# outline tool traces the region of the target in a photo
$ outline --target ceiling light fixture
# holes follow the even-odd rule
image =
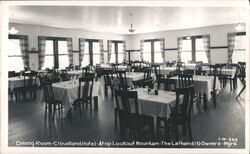
[[[13,35],[18,33],[18,29],[17,31],[12,23],[11,29],[8,31],[10,35],[11,33]],[[14,19],[13,18],[13,15],[12,13],[10,18]]]
[[[235,30],[240,31],[244,30],[245,27],[241,25],[240,20],[240,12],[239,14],[239,22],[235,28]]]
[[[188,36],[186,36],[186,39],[189,40],[191,39],[191,37],[188,33]]]
[[[136,30],[133,28],[132,19],[132,13],[130,13],[131,21],[131,25],[130,29],[127,30],[131,33],[132,33]]]

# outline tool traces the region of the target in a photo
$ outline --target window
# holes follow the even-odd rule
[[[144,54],[143,52],[144,61],[151,63],[163,63],[163,60],[161,52],[160,41],[158,40],[145,40],[143,46],[144,44]]]
[[[124,61],[123,52],[123,45],[122,41],[112,41],[111,55],[110,62],[111,63],[122,63]]]
[[[14,71],[18,72],[22,70],[24,70],[24,66],[22,58],[21,50],[20,45],[20,41],[17,37],[16,39],[8,39],[8,68],[9,71]]]
[[[48,68],[52,68],[54,65],[54,53],[53,44],[53,40],[46,40],[45,45],[46,43],[45,48],[45,56],[44,65],[42,69]]]
[[[89,39],[85,40],[84,50],[84,54],[82,63],[81,64],[82,66],[86,66],[91,64],[92,65],[100,64],[101,57],[100,56],[100,44],[98,40],[92,40]]]
[[[189,62],[187,61],[192,61],[192,41],[190,40],[183,40],[182,48],[181,57],[181,61],[187,63]]]
[[[246,61],[245,56],[246,58],[246,35],[237,35],[235,38],[235,44],[233,53],[232,58],[232,63],[238,63],[239,61],[244,62]]]
[[[46,39],[45,46],[45,56],[44,65],[42,69],[51,68],[56,67],[60,69],[64,69],[69,66],[69,56],[68,49],[67,38],[48,37],[47,37]]]
[[[163,63],[163,60],[161,52],[160,41],[155,41],[154,44],[154,63]]]
[[[200,36],[192,36],[192,38],[190,39],[184,39],[182,43],[181,61],[186,63],[193,62],[202,61],[204,63],[208,63],[208,59],[204,48],[203,38]]]
[[[84,67],[90,64],[89,48],[89,42],[83,42],[85,43],[84,46],[84,53],[83,60],[81,65]]]
[[[69,59],[68,50],[67,41],[58,41],[58,57],[59,67],[60,69],[64,69],[64,68],[69,66]]]
[[[100,64],[100,46],[99,42],[93,42],[93,65]]]
[[[203,40],[202,38],[199,38],[195,39],[195,47],[196,51],[195,52],[195,60],[198,61],[202,61],[204,63],[208,63],[208,59],[204,48]]]
[[[143,56],[143,60],[147,62],[151,63],[151,42],[144,42],[144,47]]]

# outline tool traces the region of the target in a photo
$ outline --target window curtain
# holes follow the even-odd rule
[[[140,55],[141,57],[140,58],[142,62],[144,59],[143,55],[144,56],[143,54],[144,50],[144,40],[141,40],[140,43]]]
[[[210,35],[204,35],[202,36],[203,40],[203,43],[205,52],[208,59],[208,64],[211,64],[211,60],[210,45]]]
[[[100,50],[100,63],[103,64],[104,62],[104,49],[103,40],[99,40]]]
[[[229,33],[227,34],[228,44],[228,62],[231,63],[232,63],[232,57],[235,45],[235,41],[236,33]]]
[[[123,41],[123,59],[125,63],[127,61],[126,48],[126,43],[127,42]]]
[[[72,39],[70,38],[67,39],[68,55],[69,61],[69,65],[73,65],[73,50]]]
[[[161,53],[163,60],[163,64],[165,64],[165,43],[164,38],[161,38],[160,41],[160,45]]]
[[[29,68],[29,47],[28,36],[21,36],[20,39],[20,46],[22,57],[23,63],[25,68]]]
[[[43,65],[44,67],[45,55],[46,42],[46,38],[44,37],[38,37],[38,50],[39,54],[38,52],[39,56],[38,54],[39,58],[39,69],[42,69]]]
[[[79,41],[79,62],[81,66],[84,56],[85,42],[85,39],[80,38]]]
[[[178,60],[180,63],[181,59],[182,45],[183,43],[183,37],[178,37],[177,40],[178,56]]]
[[[107,44],[108,58],[108,63],[110,63],[111,55],[112,46],[112,42],[113,41],[109,40],[108,39]]]

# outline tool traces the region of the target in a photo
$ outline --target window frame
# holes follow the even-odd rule
[[[88,55],[89,53],[89,65],[93,65],[93,55],[97,55],[93,53],[93,43],[96,42],[100,43],[99,39],[85,39],[84,43],[87,42],[88,42],[89,48]],[[80,37],[79,39],[79,50],[80,48]],[[101,55],[101,51],[100,50],[99,57]]]
[[[28,35],[17,35],[9,34],[8,36],[8,40],[13,39],[19,40],[19,42],[21,38],[24,37],[28,38]],[[18,57],[19,58],[23,58],[22,52],[20,48],[20,55],[8,55],[8,58],[14,57],[17,58]],[[23,63],[23,71],[25,69],[25,65]],[[12,51],[7,51],[10,52]]]
[[[152,64],[155,63],[155,55],[154,57],[155,49],[154,45],[155,47],[154,43],[158,41],[160,41],[160,39],[146,39],[148,40],[144,40],[143,43],[146,42],[150,42],[151,44],[151,62]],[[161,53],[161,51],[159,52],[155,52],[157,53]],[[164,63],[164,60],[163,61]]]
[[[192,63],[195,63],[196,61],[196,39],[202,39],[202,35],[196,35],[194,36],[190,36],[191,38],[190,37],[191,43],[191,47],[192,59],[191,57],[192,61],[191,59]],[[183,37],[183,40],[189,40],[185,37],[187,36]],[[201,51],[200,49],[199,51]],[[204,64],[206,64],[205,62]]]
[[[236,32],[235,38],[236,36],[246,36],[246,32]],[[245,49],[236,49],[236,51],[238,50],[239,51],[245,50],[246,51],[246,48]],[[233,52],[235,51],[235,48]],[[233,55],[232,55],[232,58],[233,58]],[[233,61],[233,59],[231,59]],[[234,54],[234,53],[233,53]]]
[[[67,41],[69,39],[73,40],[71,39],[73,38],[59,37],[55,37],[43,36],[38,36],[38,41],[39,39],[39,37],[41,37],[45,38],[46,41],[49,40],[53,41],[53,55],[50,54],[46,55],[45,53],[45,56],[53,56],[54,60],[54,66],[52,67],[56,68],[59,68],[59,56],[62,55],[69,55],[69,53],[67,54],[59,54],[59,50],[58,41]]]
[[[115,54],[114,52],[115,56],[115,63],[117,64],[119,61],[118,54],[122,54],[124,53],[119,53],[118,50],[118,45],[120,42],[123,46],[123,41],[117,40],[111,40],[112,45],[114,42],[114,50]],[[112,54],[112,53],[111,52],[111,54]],[[123,60],[122,59],[122,61],[123,61]]]

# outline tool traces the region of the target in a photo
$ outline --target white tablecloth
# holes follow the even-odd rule
[[[8,78],[8,82],[10,90],[12,91],[16,88],[19,88],[24,86],[24,82],[24,78],[22,75],[21,77],[19,76],[17,77],[12,77]],[[36,83],[34,83],[35,81],[35,77],[33,77],[33,84],[37,84],[37,86],[40,86],[40,82],[39,78],[36,79]],[[27,80],[28,80],[28,76],[27,78],[25,78]]]
[[[176,70],[176,67],[161,67],[160,69],[160,73],[163,74],[171,74],[169,73]]]
[[[195,69],[196,65],[197,64],[184,64],[184,69]]]
[[[210,93],[212,90],[214,81],[214,77],[212,76],[205,76],[195,75],[193,76],[194,86],[195,92],[200,92],[206,94],[208,102],[211,98],[211,93]],[[217,76],[216,83],[216,88],[215,88],[218,92],[221,88],[220,87],[220,83],[218,79],[218,78]],[[174,76],[176,77],[172,77],[169,79],[173,79],[177,80],[177,88],[178,86],[178,76]]]
[[[83,71],[81,70],[73,70],[75,71],[70,71],[66,72],[69,74],[67,75],[73,76],[77,76],[78,74],[78,76],[82,74]]]
[[[229,75],[232,77],[230,78],[234,78],[236,71],[236,69],[221,69],[221,74],[224,75]],[[208,68],[206,68],[202,69],[208,73],[210,73],[210,69]]]
[[[145,115],[149,115],[154,117],[156,116],[169,118],[170,116],[171,111],[170,108],[174,106],[175,106],[176,98],[176,93],[174,92],[164,91],[160,90],[158,91],[158,95],[155,95],[153,90],[149,95],[148,93],[148,89],[144,88],[137,88],[139,89],[134,89],[137,91],[138,95],[138,102],[139,114]],[[134,112],[135,107],[131,104],[131,111]],[[116,108],[116,103],[114,103],[114,108]],[[179,98],[182,99],[182,98],[183,97]]]
[[[52,84],[53,88],[54,95],[56,100],[60,101],[64,104],[65,110],[67,111],[72,107],[72,103],[78,98],[78,89],[79,83],[76,81],[74,84],[73,81],[64,81],[66,82],[62,82],[54,83]],[[101,83],[101,82],[96,81],[98,82],[94,82],[92,94],[93,97],[97,96],[101,96],[97,98],[105,99],[104,98],[103,89]],[[66,114],[67,112],[65,112],[65,113]]]

